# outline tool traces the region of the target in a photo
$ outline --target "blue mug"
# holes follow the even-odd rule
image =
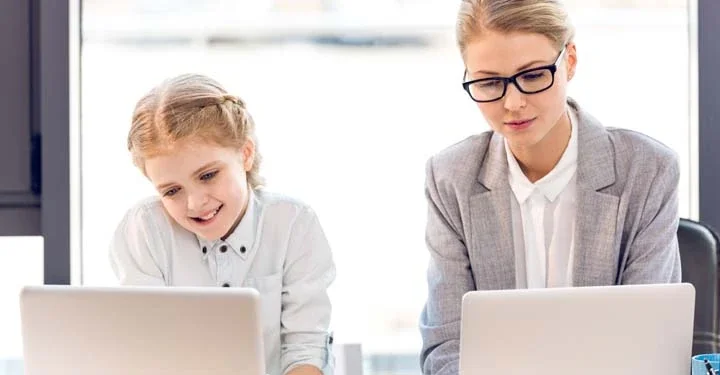
[[[692,357],[692,375],[709,375],[704,361],[708,360],[710,364],[715,370],[718,375],[720,375],[720,353],[713,354],[703,354],[697,355]]]

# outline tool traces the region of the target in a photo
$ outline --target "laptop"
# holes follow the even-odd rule
[[[234,375],[240,374],[263,375],[265,371],[258,291],[252,289],[236,288],[124,287],[35,286],[22,289],[20,299],[25,375],[129,375],[186,375],[195,374]]]
[[[460,355],[460,374],[545,375],[636,375],[640,374],[667,375],[690,374],[695,290],[691,284],[659,284],[647,285],[510,290],[468,292],[462,300]]]

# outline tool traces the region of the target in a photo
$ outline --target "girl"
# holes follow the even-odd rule
[[[421,318],[423,345],[421,360],[424,374],[458,374],[461,300],[467,291],[480,290],[680,282],[680,261],[677,240],[679,166],[674,153],[659,142],[633,131],[604,127],[565,93],[576,71],[577,57],[574,32],[566,13],[558,0],[462,0],[457,23],[458,44],[465,66],[463,87],[493,130],[463,140],[432,157],[427,164],[426,194],[429,208],[426,235],[430,258],[428,273],[428,299]]]
[[[327,289],[336,275],[329,246],[316,215],[310,207],[295,200],[263,191],[259,168],[261,158],[257,151],[253,120],[239,97],[228,94],[220,84],[205,76],[188,74],[169,79],[152,90],[136,104],[127,144],[135,164],[157,189],[158,196],[141,201],[127,212],[117,229],[110,250],[111,265],[120,282],[125,285],[252,287],[261,293],[267,373],[273,374],[311,375],[332,372],[332,356],[329,350],[330,338],[328,331],[331,309]]]

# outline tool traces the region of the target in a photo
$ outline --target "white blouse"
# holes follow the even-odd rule
[[[268,375],[283,374],[296,365],[307,364],[321,368],[325,374],[333,374],[333,359],[330,347],[332,340],[328,330],[332,308],[326,290],[335,278],[335,268],[330,248],[317,217],[310,207],[293,199],[259,190],[251,191],[247,211],[234,232],[225,240],[207,241],[184,229],[166,214],[159,197],[153,197],[142,201],[129,210],[117,228],[110,247],[110,262],[119,282],[124,285],[250,287],[257,289],[261,297],[266,366]]]
[[[577,120],[573,111],[568,109],[571,127],[571,136],[566,149],[555,167],[545,176],[534,183],[530,182],[521,169],[517,161],[511,152],[506,140],[505,145],[509,171],[509,183],[514,194],[511,204],[512,209],[513,235],[516,259],[516,283],[518,288],[572,287],[572,271],[576,213],[577,184],[576,177],[578,150]]]

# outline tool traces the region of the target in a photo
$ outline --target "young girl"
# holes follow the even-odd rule
[[[111,265],[123,285],[253,287],[261,293],[267,373],[301,375],[332,373],[332,358],[328,328],[331,310],[327,289],[336,276],[329,246],[317,217],[311,208],[295,200],[263,191],[259,173],[260,155],[257,151],[253,120],[239,97],[228,94],[219,83],[202,75],[181,75],[164,82],[144,96],[136,106],[128,139],[128,146],[135,164],[157,189],[158,196],[143,200],[129,210],[117,229],[110,250]]]
[[[457,25],[458,44],[466,67],[463,86],[493,130],[465,139],[434,156],[427,163],[426,193],[429,207],[426,236],[430,257],[428,273],[428,299],[420,320],[424,344],[421,359],[424,374],[458,374],[461,300],[467,291],[481,290],[680,282],[680,261],[677,240],[679,166],[674,153],[659,142],[633,131],[605,127],[566,94],[567,85],[576,72],[577,56],[573,29],[559,0],[462,0]]]

